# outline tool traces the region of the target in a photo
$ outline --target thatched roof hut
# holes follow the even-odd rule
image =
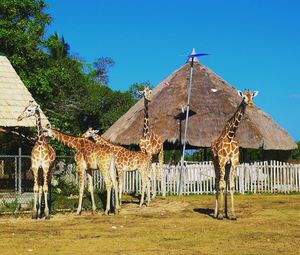
[[[233,114],[241,101],[236,89],[199,62],[195,62],[194,67],[192,90],[190,108],[191,113],[189,118],[189,122],[187,134],[187,142],[189,146],[198,147],[210,147],[213,140],[218,137],[226,122]],[[163,140],[174,143],[180,139],[183,144],[183,136],[185,120],[180,121],[185,114],[181,113],[187,102],[190,63],[186,63],[155,87],[153,91],[153,98],[149,106],[149,123],[156,133],[161,136]],[[290,150],[297,147],[295,142],[286,131],[273,121],[271,117],[260,109],[256,107],[252,109],[247,108],[246,113],[237,132],[237,138],[241,147],[246,148],[262,148],[265,150]],[[104,138],[108,139],[112,142],[125,145],[134,144],[138,144],[139,140],[142,135],[143,125],[143,99],[141,99],[126,113],[109,128],[103,135]],[[180,132],[178,126],[181,121],[182,126]]]
[[[34,101],[33,97],[23,83],[18,75],[9,61],[5,56],[0,56],[0,127],[6,127],[4,128],[13,127],[33,127],[36,125],[35,118],[33,117],[25,119],[17,123],[17,118],[25,107],[27,106],[29,101],[32,100]],[[49,123],[46,117],[42,111],[41,116],[43,125]]]

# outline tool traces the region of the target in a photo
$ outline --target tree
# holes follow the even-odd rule
[[[136,102],[129,92],[112,91],[108,86],[108,72],[115,62],[109,57],[99,58],[92,64],[87,64],[77,57],[70,55],[70,47],[64,38],[55,33],[47,38],[44,37],[45,27],[51,23],[51,16],[45,12],[46,5],[44,0],[0,0],[0,51],[4,52],[11,62],[24,83],[49,119],[53,126],[61,130],[78,136],[89,126],[99,129],[103,132],[109,127]]]
[[[45,12],[46,5],[44,0],[0,0],[0,51],[4,52],[8,57],[21,78],[27,80],[31,72],[37,67],[43,64],[46,56],[44,52],[41,49],[41,45],[45,31],[45,27],[51,22],[51,16]]]
[[[297,144],[298,144],[298,148],[292,151],[292,159],[296,160],[300,160],[300,141],[298,141]]]
[[[113,67],[115,63],[111,58],[107,57],[98,58],[93,64],[93,68],[91,69],[90,74],[91,78],[95,80],[98,83],[104,85],[108,85],[109,80],[108,75],[108,70],[112,67]]]
[[[131,85],[128,91],[132,97],[136,99],[137,100],[141,98],[141,93],[140,95],[139,91],[143,91],[145,86],[147,86],[151,89],[153,88],[150,84],[149,80],[144,82],[137,82]]]
[[[56,60],[61,59],[68,56],[69,54],[70,47],[68,43],[66,43],[63,36],[62,36],[60,40],[58,33],[57,32],[53,35],[49,37],[48,37],[45,43],[46,46],[51,57],[52,58]]]

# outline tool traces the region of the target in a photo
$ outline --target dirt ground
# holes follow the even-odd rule
[[[210,195],[174,197],[169,197],[165,199],[157,198],[149,207],[137,208],[137,200],[129,198],[119,215],[103,216],[101,212],[95,215],[85,212],[81,216],[77,216],[73,213],[53,215],[50,220],[30,220],[29,215],[18,217],[0,217],[0,254],[7,254],[157,254],[277,254],[300,254],[300,194],[286,195],[240,195],[236,196],[236,207],[237,221],[225,220],[221,221],[213,219],[214,196]]]

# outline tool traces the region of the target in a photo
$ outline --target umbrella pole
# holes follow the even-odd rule
[[[186,111],[186,116],[185,120],[186,120],[185,124],[184,137],[182,155],[181,160],[181,164],[179,180],[179,192],[178,190],[179,195],[182,195],[183,191],[183,187],[184,167],[184,159],[186,147],[187,132],[188,124],[189,110],[191,93],[192,85],[193,66],[194,64],[194,57],[191,57],[191,64],[189,82],[188,99]]]

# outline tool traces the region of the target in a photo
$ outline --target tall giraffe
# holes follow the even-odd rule
[[[115,158],[109,146],[96,144],[92,142],[85,138],[72,136],[63,133],[53,129],[46,128],[42,131],[46,134],[45,135],[60,142],[68,147],[73,149],[76,151],[75,156],[75,160],[77,168],[79,179],[79,201],[77,210],[77,214],[80,214],[82,209],[82,203],[84,188],[84,175],[86,171],[89,183],[89,189],[91,196],[92,202],[92,206],[93,214],[96,210],[96,207],[94,197],[93,183],[92,170],[100,170],[103,176],[104,181],[107,193],[105,214],[108,214],[110,207],[111,188],[114,187],[115,193],[115,207],[116,213],[119,209],[118,194],[118,190],[114,166],[115,162]]]
[[[42,129],[40,111],[40,107],[30,100],[29,104],[23,111],[17,119],[19,121],[25,118],[32,116],[36,117],[36,123],[38,138],[35,144],[32,149],[31,156],[31,168],[33,173],[34,179],[34,185],[33,189],[34,193],[34,204],[32,214],[32,218],[35,219],[38,217],[41,217],[41,210],[42,194],[44,193],[45,208],[44,210],[45,218],[49,219],[50,217],[48,205],[48,182],[50,178],[50,169],[56,157],[56,154],[54,150],[47,142],[43,134]],[[42,172],[43,178],[43,183],[39,174],[39,170],[43,171]]]
[[[147,86],[145,86],[144,90],[139,92],[143,96],[144,100],[144,116],[143,135],[139,142],[139,146],[142,151],[152,157],[154,155],[158,155],[159,167],[157,168],[154,166],[152,167],[154,183],[153,188],[153,199],[156,195],[156,180],[157,178],[161,180],[162,196],[166,197],[165,182],[163,171],[163,162],[164,158],[163,143],[162,139],[149,127],[148,104],[152,99],[152,90]]]
[[[214,141],[212,147],[213,154],[214,158],[214,163],[216,183],[216,204],[215,208],[214,217],[219,219],[223,219],[224,210],[223,207],[225,202],[225,217],[235,220],[236,218],[234,207],[234,191],[235,187],[234,178],[236,169],[239,163],[239,147],[238,142],[235,136],[239,125],[241,120],[244,115],[247,105],[251,108],[253,107],[253,103],[252,99],[258,94],[258,91],[254,91],[252,94],[249,90],[244,92],[244,94],[240,91],[237,92],[242,98],[242,102],[241,102],[233,116],[227,121],[225,126],[219,138]],[[231,199],[231,215],[228,215],[227,208],[227,201],[224,200],[224,193],[227,193],[227,188],[228,182],[229,180],[229,184]],[[232,163],[228,172],[226,169],[226,163]],[[218,200],[220,192],[220,204]],[[226,195],[225,200],[228,200]]]
[[[142,179],[142,194],[139,206],[141,207],[144,202],[144,194],[147,187],[147,206],[150,202],[150,187],[148,182],[148,178],[150,173],[151,161],[151,157],[144,153],[140,152],[130,151],[123,147],[109,142],[96,133],[100,131],[89,128],[82,136],[86,138],[91,138],[98,144],[106,145],[110,147],[112,151],[116,158],[116,166],[118,174],[119,182],[119,201],[121,205],[121,200],[123,188],[124,176],[125,171],[132,171],[137,170],[140,172]]]

